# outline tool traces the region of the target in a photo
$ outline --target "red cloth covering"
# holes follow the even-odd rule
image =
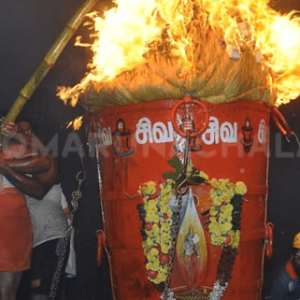
[[[291,261],[288,261],[286,265],[286,270],[289,275],[293,280],[298,279],[298,277],[292,265]]]
[[[33,234],[30,216],[26,205],[25,198],[16,188],[5,188],[0,191],[0,271],[19,272],[30,268],[32,244],[33,242]]]

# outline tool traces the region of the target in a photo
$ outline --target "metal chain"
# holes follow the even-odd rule
[[[171,291],[170,286],[171,273],[172,273],[173,266],[175,255],[178,236],[180,228],[179,221],[180,223],[180,214],[182,206],[182,200],[183,194],[185,194],[187,190],[186,188],[181,188],[181,183],[177,188],[177,192],[178,194],[176,198],[176,203],[177,209],[175,213],[174,231],[174,235],[172,239],[172,245],[170,251],[170,268],[167,280],[166,281],[164,290],[161,296],[161,300],[175,300],[175,298],[173,298],[174,293]],[[188,134],[186,141],[184,156],[182,173],[178,176],[181,178],[183,183],[186,181],[187,171],[188,156],[189,152],[189,147],[190,135]]]
[[[172,293],[169,288],[170,284],[171,275],[173,267],[173,264],[175,256],[177,241],[178,234],[180,229],[179,223],[182,204],[182,196],[180,193],[177,197],[176,202],[177,209],[175,213],[174,231],[174,235],[172,239],[172,245],[170,251],[170,268],[167,280],[166,281],[164,290],[162,295],[160,298],[163,300],[169,300],[173,299],[172,297]]]
[[[84,171],[79,171],[76,176],[76,180],[78,181],[78,185],[77,189],[72,192],[72,202],[71,200],[72,209],[70,213],[70,217],[68,221],[68,227],[64,245],[62,253],[59,257],[58,262],[56,269],[51,286],[49,296],[50,300],[56,300],[57,294],[57,293],[63,272],[66,264],[66,260],[69,249],[70,244],[71,234],[74,228],[73,227],[73,222],[75,214],[78,208],[78,204],[79,200],[82,196],[81,189],[81,185],[82,183],[86,178]]]

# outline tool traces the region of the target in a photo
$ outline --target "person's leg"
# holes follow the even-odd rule
[[[56,240],[51,240],[44,243],[38,246],[33,248],[32,257],[32,262],[31,269],[32,273],[31,288],[31,295],[30,300],[45,300],[49,299],[49,293],[52,280],[57,264],[57,260],[58,258],[56,252],[56,248],[58,239],[54,239]]]
[[[0,272],[0,299],[3,300],[15,300],[16,298],[17,290],[22,276],[22,272]]]

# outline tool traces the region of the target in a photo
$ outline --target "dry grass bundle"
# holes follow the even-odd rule
[[[232,57],[234,53],[230,53],[223,40],[222,33],[214,30],[209,25],[201,29],[195,21],[191,28],[194,32],[190,53],[191,67],[183,67],[179,60],[171,55],[171,47],[167,40],[153,46],[150,52],[146,54],[147,62],[132,70],[124,72],[108,83],[94,83],[90,86],[88,91],[81,100],[81,104],[89,110],[95,111],[102,106],[115,105],[153,101],[161,99],[182,99],[185,93],[189,93],[200,99],[216,104],[235,101],[242,99],[260,100],[271,104],[276,100],[270,89],[271,73],[261,62],[259,55],[252,49],[251,44],[245,43],[239,52],[235,47],[231,47],[239,57]]]

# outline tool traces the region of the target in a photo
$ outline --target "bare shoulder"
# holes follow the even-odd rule
[[[4,159],[20,159],[28,157],[35,157],[39,155],[37,151],[24,145],[20,144],[10,144],[3,148]]]

